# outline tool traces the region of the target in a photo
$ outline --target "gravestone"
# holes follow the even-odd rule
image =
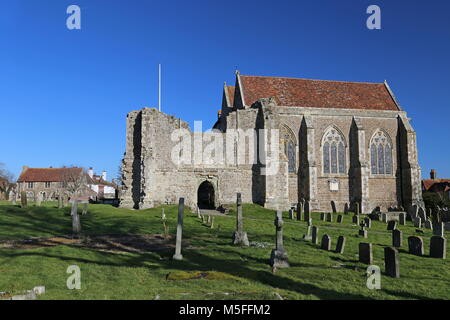
[[[366,264],[371,265],[373,261],[372,248],[372,244],[370,243],[359,243],[359,262]]]
[[[414,227],[419,228],[421,228],[422,222],[421,224],[422,220],[420,217],[416,217],[414,220]]]
[[[355,215],[359,215],[361,213],[360,210],[360,206],[359,202],[356,202],[355,205]]]
[[[39,193],[37,193],[36,198],[36,206],[40,207],[42,203],[42,195],[39,191]]]
[[[381,221],[385,223],[387,223],[387,214],[385,213],[381,213]]]
[[[246,232],[244,232],[243,225],[243,219],[242,206],[241,193],[237,193],[237,205],[236,226],[236,230],[233,235],[233,245],[245,246],[249,246],[249,242],[248,237]]]
[[[71,214],[72,218],[72,230],[74,234],[77,234],[81,232],[81,224],[77,209],[78,209],[78,205],[79,201],[77,200],[72,200]]]
[[[310,209],[310,205],[309,200],[304,200],[303,204],[304,202],[303,208],[304,212],[309,214],[311,213]]]
[[[440,236],[432,236],[430,240],[430,257],[437,258],[446,259],[446,241],[447,241],[444,237]]]
[[[182,234],[183,224],[184,204],[184,198],[180,198],[179,200],[178,211],[178,221],[177,226],[176,243],[175,254],[173,255],[173,259],[176,260],[182,260],[183,258],[182,253],[181,255],[182,243]]]
[[[349,208],[348,203],[345,203],[344,206],[344,214],[348,214],[349,210]]]
[[[327,222],[333,222],[333,214],[332,213],[328,213],[327,216]]]
[[[291,208],[289,211],[289,219],[294,220],[294,210]]]
[[[211,223],[211,215],[208,215],[207,222],[208,225],[212,224]]]
[[[393,220],[391,220],[388,222],[387,229],[389,231],[391,231],[396,229],[397,227],[397,221]]]
[[[210,228],[213,229],[214,227],[214,215],[211,219],[211,221]]]
[[[396,229],[392,231],[392,243],[393,247],[397,247],[398,248],[402,246],[402,231],[398,230],[400,229]]]
[[[318,244],[318,236],[319,228],[317,226],[313,226],[312,229],[312,243],[314,244]]]
[[[16,201],[17,195],[15,191],[11,191],[10,196],[10,200],[12,205],[16,205],[17,204]]]
[[[425,221],[425,228],[427,229],[431,229],[432,231],[433,227],[432,222],[430,220],[426,220],[428,221]]]
[[[21,207],[23,208],[27,208],[27,193],[24,191],[22,191],[21,194]]]
[[[417,236],[409,236],[408,239],[409,253],[412,254],[420,256],[423,256],[424,254],[424,247],[422,238]]]
[[[307,226],[312,226],[312,219],[310,218],[307,222]]]
[[[277,268],[289,267],[288,258],[287,254],[283,246],[283,234],[282,230],[283,224],[282,215],[282,211],[278,210],[276,213],[276,217],[274,221],[274,224],[276,228],[276,248],[272,250],[270,260],[270,266]]]
[[[306,240],[310,240],[312,239],[311,232],[311,225],[307,225],[306,234],[303,235],[303,239]]]
[[[335,202],[332,200],[331,203],[332,213],[337,213],[336,206]]]
[[[86,202],[84,203],[83,204],[82,215],[86,215],[88,212],[88,203]]]
[[[405,225],[406,223],[406,214],[403,212],[402,211],[399,215],[399,224],[401,225]]]
[[[347,239],[343,236],[339,236],[337,242],[336,249],[336,253],[343,254],[344,252],[346,240]]]
[[[63,208],[63,197],[61,192],[59,192],[58,195],[58,207],[59,209]]]
[[[325,213],[321,213],[320,215],[320,219],[321,221],[325,221],[326,220],[325,215]]]
[[[359,225],[359,216],[355,215],[352,217],[352,223],[356,225]]]
[[[368,217],[367,216],[364,220],[365,224],[365,227],[370,228],[371,228],[371,222],[372,220]]]
[[[311,220],[311,216],[309,211],[310,210],[304,212],[304,221],[307,222]]]
[[[197,211],[196,209],[197,213],[197,218],[201,219],[201,216],[199,207],[197,205]]]
[[[399,278],[400,276],[399,263],[399,258],[398,251],[394,248],[389,247],[385,247],[384,250],[385,267],[385,271],[387,275],[394,278]]]
[[[358,234],[364,238],[367,238],[368,232],[367,234],[367,230],[365,230],[364,224],[362,224]]]
[[[414,220],[418,215],[418,207],[417,205],[413,205],[409,208],[408,213],[411,219],[411,221],[415,221]]]
[[[301,218],[303,210],[303,206],[301,202],[300,201],[297,205],[297,209],[296,216],[297,221],[301,221]]]
[[[439,236],[443,237],[444,235],[444,224],[443,222],[439,222],[437,223],[433,223],[433,234]]]
[[[342,223],[343,221],[343,216],[342,215],[338,215],[337,218],[337,223]]]
[[[329,251],[330,249],[331,251],[331,239],[329,235],[325,234],[324,234],[322,238],[321,247],[321,249]]]

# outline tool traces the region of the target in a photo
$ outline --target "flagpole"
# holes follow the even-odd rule
[[[159,64],[158,73],[158,108],[161,113],[161,64]]]

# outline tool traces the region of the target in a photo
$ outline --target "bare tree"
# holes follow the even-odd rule
[[[8,199],[9,194],[15,187],[14,179],[14,175],[9,171],[6,169],[4,164],[0,162],[0,197],[1,199],[3,194],[5,199]]]

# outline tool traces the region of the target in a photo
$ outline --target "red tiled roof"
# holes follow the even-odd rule
[[[450,183],[450,179],[426,179],[421,181],[426,191],[430,190],[431,187],[435,184],[443,183],[447,182]]]
[[[227,102],[229,101],[228,106],[233,106],[235,90],[235,86],[226,86],[227,93],[228,97],[229,100]]]
[[[262,98],[274,97],[280,106],[292,106],[318,108],[366,109],[371,110],[392,110],[399,111],[398,107],[384,83],[349,82],[276,77],[256,76],[250,76],[240,75],[241,82],[244,101],[246,106],[250,106],[255,102]]]
[[[19,177],[18,182],[62,182],[65,176],[69,174],[81,174],[83,168],[74,167],[69,168],[28,168],[23,171]]]

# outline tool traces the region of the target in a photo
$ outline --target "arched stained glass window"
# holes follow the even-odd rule
[[[296,140],[295,136],[290,128],[289,128],[285,125],[284,124],[281,128],[281,141],[284,148],[284,152],[288,160],[288,172],[291,173],[295,173],[296,171]]]
[[[323,174],[344,174],[346,169],[346,161],[345,155],[346,149],[344,139],[338,130],[332,127],[328,129],[325,133],[322,141],[323,143]]]
[[[392,169],[392,145],[390,137],[383,131],[378,130],[372,138],[370,144],[371,166],[371,173],[375,175],[380,174],[392,174],[393,170]]]

